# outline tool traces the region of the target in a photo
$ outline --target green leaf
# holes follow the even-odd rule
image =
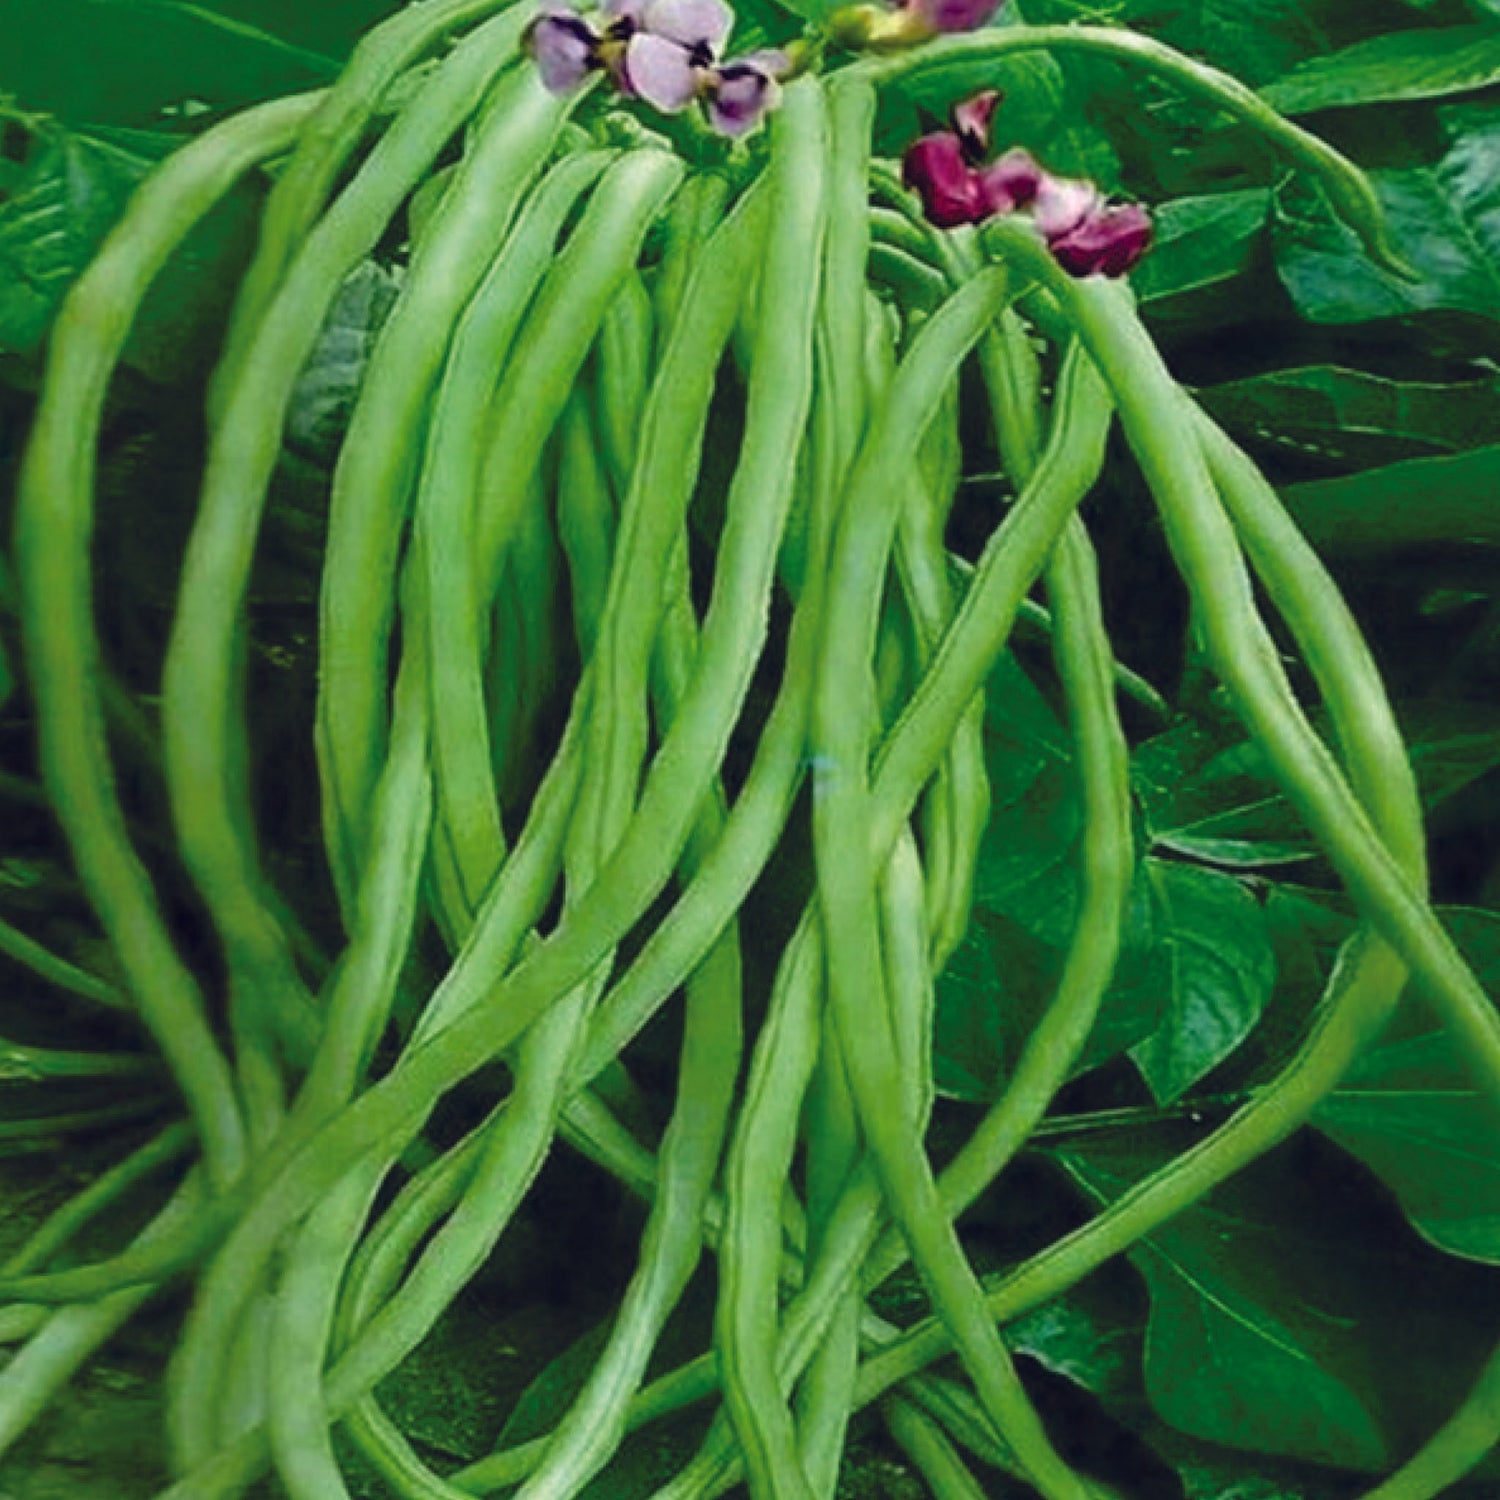
[[[1127,24],[1231,73],[1257,87],[1282,76],[1303,59],[1326,54],[1383,29],[1388,14],[1366,0],[1101,0],[1026,0],[1029,21],[1105,23]]]
[[[1214,287],[1251,271],[1263,246],[1271,201],[1271,191],[1259,188],[1172,200],[1152,210],[1156,236],[1150,253],[1130,279],[1139,300],[1148,304],[1170,296]]]
[[[1500,175],[1493,170],[1500,148],[1500,112],[1452,111],[1441,114],[1452,130],[1450,147],[1435,165],[1373,172],[1371,178],[1395,242],[1421,278],[1405,282],[1374,265],[1360,250],[1355,235],[1331,213],[1320,189],[1303,174],[1288,180],[1277,193],[1273,234],[1278,272],[1301,314],[1314,323],[1355,323],[1440,309],[1470,313],[1489,320],[1500,318]]]
[[[1178,1432],[1229,1448],[1363,1471],[1384,1470],[1447,1416],[1492,1337],[1472,1300],[1493,1304],[1497,1292],[1488,1274],[1433,1254],[1392,1226],[1336,1162],[1309,1148],[1305,1138],[1283,1146],[1160,1227],[1129,1254],[1147,1284],[1151,1302],[1145,1349],[1145,1384],[1154,1412]],[[1190,1139],[1180,1130],[1158,1127],[1113,1140],[1089,1135],[1055,1154],[1092,1201],[1111,1204],[1173,1159]]]
[[[1256,1025],[1270,997],[1276,978],[1275,958],[1262,908],[1245,886],[1227,874],[1148,858],[1144,863],[1153,896],[1155,919],[1154,935],[1167,1009],[1157,1029],[1130,1049],[1131,1058],[1159,1102],[1171,1103],[1234,1051]]]
[[[1375,37],[1333,54],[1307,60],[1282,79],[1261,89],[1263,99],[1283,113],[1293,115],[1332,107],[1443,96],[1472,90],[1500,80],[1500,27],[1484,23],[1437,29],[1418,29]]]
[[[1132,783],[1143,809],[1150,846],[1207,863],[1247,871],[1317,857],[1318,849],[1271,774],[1262,752],[1232,720],[1214,724],[1190,720],[1138,746],[1132,761]],[[1500,762],[1500,712],[1487,703],[1407,700],[1396,707],[1424,807],[1436,808]],[[1328,738],[1326,715],[1314,714],[1318,729]],[[1307,526],[1316,541],[1320,527]]]
[[[1500,382],[1493,378],[1448,384],[1393,380],[1334,365],[1317,365],[1275,371],[1248,379],[1221,383],[1196,392],[1199,403],[1237,438],[1270,442],[1289,450],[1371,465],[1461,451],[1480,445],[1500,427]]]
[[[1391,1188],[1411,1223],[1428,1241],[1450,1254],[1500,1265],[1500,1127],[1492,1103],[1476,1089],[1453,1041],[1442,1029],[1432,1028],[1382,1043],[1358,1059],[1334,1094],[1320,1105],[1313,1119],[1317,1127],[1366,1164]],[[1500,979],[1500,914],[1477,910],[1447,910],[1443,917],[1484,984],[1493,992]]]
[[[1283,499],[1310,539],[1321,548],[1342,556],[1396,555],[1422,543],[1470,544],[1489,547],[1500,545],[1500,509],[1495,506],[1496,487],[1500,482],[1500,444],[1451,456],[1408,460],[1341,478],[1287,486],[1282,492]]]
[[[132,193],[161,157],[181,145],[182,137],[136,131],[80,132],[44,121],[33,139],[14,195],[0,201],[0,352],[34,360],[64,297],[122,213]],[[218,327],[256,233],[259,188],[250,182],[240,184],[190,232],[148,290],[123,351],[123,362],[165,384],[200,371],[216,346]]]
[[[68,121],[149,126],[190,101],[214,109],[229,109],[327,83],[337,71],[337,60],[285,42],[255,25],[232,20],[207,7],[170,0],[50,0],[43,6],[28,0],[0,0],[0,31],[7,43],[0,88],[14,93],[27,108],[61,116]]]
[[[1132,784],[1141,802],[1151,847],[1228,868],[1249,870],[1316,857],[1317,848],[1271,775],[1263,754],[1233,722],[1213,725],[1190,720],[1138,746],[1132,760]]]
[[[22,355],[35,355],[61,299],[95,251],[152,163],[109,144],[72,132],[49,128],[29,154],[24,174],[10,197],[0,203],[0,351]]]

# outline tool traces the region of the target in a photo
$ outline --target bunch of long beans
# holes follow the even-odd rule
[[[0,1331],[18,1347],[0,1375],[0,1449],[158,1287],[187,1280],[192,1302],[168,1375],[172,1500],[235,1495],[270,1467],[293,1500],[346,1496],[335,1424],[402,1497],[576,1496],[636,1425],[717,1394],[723,1410],[662,1500],[719,1495],[743,1477],[758,1500],[832,1496],[851,1414],[872,1402],[940,1500],[983,1494],[965,1452],[1059,1500],[1105,1493],[1062,1459],[1012,1366],[1002,1327],[1124,1250],[1297,1128],[1390,1014],[1410,973],[1456,1033],[1482,1087],[1500,1101],[1500,1025],[1429,909],[1414,781],[1374,664],[1335,588],[1254,467],[1173,382],[1119,283],[1069,277],[1023,219],[937,234],[869,146],[878,89],[916,72],[1037,47],[1101,51],[1141,64],[1253,126],[1319,179],[1374,252],[1392,258],[1360,173],[1225,77],[1125,31],[1012,26],[788,79],[764,133],[731,153],[685,155],[593,94],[553,95],[522,48],[530,15],[491,0],[423,0],[369,34],[333,89],[248,110],[186,145],[145,183],[57,321],[17,512],[26,633],[48,790],[129,993],[189,1114],[59,1211],[0,1271]],[[1094,1219],[992,1285],[975,1275],[954,1224],[1026,1143],[1080,1054],[1115,965],[1134,860],[1115,664],[1081,505],[1096,482],[1115,418],[1158,503],[1206,657],[1361,911],[1308,1035],[1284,1071],[1220,1128]],[[269,164],[277,173],[208,396],[208,453],[163,670],[161,725],[176,844],[223,947],[223,995],[206,995],[163,914],[117,798],[103,722],[91,575],[95,445],[112,370],[143,294],[184,236],[240,178]],[[987,795],[980,729],[985,681],[1036,585],[1045,587],[1083,796],[1082,899],[1059,988],[992,1109],[939,1177],[926,1156],[933,981],[963,933]],[[423,1461],[374,1396],[488,1258],[560,1136],[651,1202],[637,1266],[584,1386],[550,1435],[442,1476]],[[294,387],[340,286],[407,215],[411,260],[364,377],[332,478],[321,590],[315,747],[328,869],[345,931],[343,953],[315,987],[300,926],[269,880],[255,831],[253,742],[241,687],[245,595]],[[794,828],[809,776],[816,887],[782,952],[764,1016],[747,1038],[739,931],[748,896]],[[943,533],[963,466],[956,386],[974,360],[1015,497],[971,571],[955,569]],[[1448,1427],[1373,1495],[1419,1500],[1464,1473],[1500,1434],[1500,1361]],[[661,1138],[644,1141],[622,1119],[632,1039],[681,996],[677,1097]],[[140,1237],[103,1262],[61,1264],[80,1227],[188,1151],[193,1162]],[[647,1385],[647,1363],[707,1244],[717,1261],[713,1348]],[[496,1059],[510,1082],[480,1125],[446,1150],[420,1149],[438,1103]],[[1330,748],[1312,730],[1261,615],[1253,574],[1304,654],[1336,732]],[[864,1300],[909,1259],[930,1296],[931,1318],[900,1332]],[[434,983],[407,959],[430,924],[448,956]],[[703,461],[709,433],[737,442],[726,484]],[[963,1383],[927,1372],[956,1351]],[[755,676],[777,683],[768,709],[750,695]],[[725,785],[732,740],[749,768]]]

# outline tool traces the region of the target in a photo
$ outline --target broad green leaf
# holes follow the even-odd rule
[[[187,104],[221,110],[326,84],[338,68],[334,59],[285,42],[256,25],[232,20],[207,6],[166,0],[50,0],[43,6],[28,0],[0,0],[0,35],[6,38],[5,59],[0,65],[0,89],[13,93],[26,108],[55,114],[72,123],[104,123],[149,126]]]
[[[938,983],[934,1049],[937,1086],[950,1095],[977,1100],[991,1099],[1010,1073],[1029,1032],[1054,994],[1076,918],[1081,813],[1066,732],[1053,710],[1012,657],[1004,657],[987,687],[986,758],[991,786],[991,809],[976,869],[975,908],[968,933]],[[1122,955],[1114,993],[1106,997],[1096,1029],[1079,1066],[1079,1072],[1117,1055],[1155,1029],[1164,1005],[1158,984],[1147,973],[1154,961],[1149,946],[1140,944]],[[1127,929],[1147,934],[1151,929],[1149,886],[1139,879]]]
[[[1081,811],[1062,725],[1019,668],[1009,659],[992,678],[987,715],[987,757],[992,787],[992,811],[979,856],[972,928],[939,981],[935,1044],[936,1078],[944,1093],[975,1100],[990,1099],[1012,1071],[1028,1035],[1055,995],[1078,913]],[[1158,1099],[1173,1100],[1228,1056],[1253,1029],[1273,989],[1276,965],[1262,910],[1245,886],[1229,875],[1172,861],[1148,859],[1138,869],[1116,973],[1075,1071],[1083,1072],[1127,1051]]]
[[[1332,52],[1382,30],[1390,13],[1366,0],[1215,0],[1026,0],[1027,19],[1035,21],[1125,24],[1155,36],[1258,87],[1280,77],[1302,60]]]
[[[1500,1265],[1500,1126],[1492,1103],[1478,1091],[1452,1038],[1426,1021],[1420,1031],[1384,1042],[1358,1059],[1336,1091],[1318,1107],[1313,1123],[1372,1169],[1391,1188],[1414,1227],[1439,1249],[1471,1259]],[[1443,916],[1486,988],[1493,994],[1500,985],[1500,915],[1487,911],[1454,909]]]
[[[1284,78],[1261,89],[1263,99],[1282,112],[1293,115],[1333,107],[1441,96],[1468,91],[1500,80],[1500,28],[1491,23],[1404,31],[1373,38],[1327,56],[1309,59]]]
[[[33,137],[24,170],[12,196],[0,201],[0,352],[34,359],[62,300],[124,210],[131,193],[162,157],[180,144],[181,137],[138,131],[79,132],[46,122]],[[171,382],[200,371],[217,341],[217,329],[255,235],[259,190],[251,183],[241,183],[190,232],[148,291],[126,342],[123,361],[158,381]]]
[[[1263,246],[1271,199],[1269,189],[1252,189],[1173,200],[1154,209],[1155,238],[1150,252],[1130,281],[1139,299],[1147,304],[1173,295],[1196,291],[1232,280],[1253,268]]]
[[[974,895],[979,906],[1005,913],[1040,939],[1055,944],[1065,943],[1072,927],[1075,906],[1074,849],[1083,816],[1075,789],[1070,743],[1064,726],[1012,656],[1006,655],[991,677],[986,692],[986,760],[991,792],[990,818],[979,854]]]
[[[1399,381],[1330,364],[1275,371],[1198,390],[1197,401],[1234,435],[1332,459],[1377,464],[1455,452],[1478,446],[1500,429],[1500,382],[1492,378],[1453,384]]]
[[[1496,485],[1500,483],[1500,444],[1450,456],[1408,460],[1341,478],[1288,486],[1282,493],[1287,505],[1311,540],[1320,547],[1343,556],[1397,554],[1422,543],[1472,544],[1493,547],[1500,543],[1500,509],[1495,506]]]
[[[1261,751],[1232,720],[1216,724],[1192,720],[1139,745],[1132,759],[1132,784],[1142,805],[1150,846],[1211,864],[1247,871],[1316,857],[1319,850],[1273,777]],[[1414,700],[1396,705],[1424,807],[1435,808],[1500,762],[1500,712],[1487,703]],[[1316,541],[1322,533],[1298,508],[1297,514]],[[1326,715],[1314,714],[1315,724],[1328,737]]]
[[[1190,720],[1138,746],[1132,760],[1132,783],[1143,809],[1151,846],[1212,864],[1248,870],[1316,857],[1316,846],[1273,779],[1262,752],[1232,722],[1215,726]]]
[[[1500,151],[1500,112],[1453,111],[1444,115],[1452,132],[1447,153],[1434,165],[1375,172],[1370,174],[1395,243],[1421,276],[1416,282],[1404,282],[1375,266],[1361,252],[1353,233],[1330,212],[1319,188],[1302,174],[1287,181],[1277,194],[1273,234],[1278,272],[1302,316],[1315,323],[1355,323],[1440,309],[1467,313],[1491,320],[1500,318],[1500,176],[1493,168]]]
[[[1219,1193],[1164,1227],[1131,1256],[1146,1278],[1152,1301],[1146,1345],[1146,1385],[1155,1410],[1169,1423],[1195,1436],[1263,1452],[1311,1458],[1369,1471],[1385,1466],[1390,1453],[1368,1394],[1329,1358],[1329,1343],[1349,1340],[1352,1307],[1341,1292],[1335,1269],[1305,1255],[1306,1274],[1294,1275],[1285,1224],[1249,1215],[1244,1205],[1227,1206]],[[1121,1146],[1059,1152],[1068,1172],[1101,1204],[1111,1203],[1162,1161]]]
[[[1160,1103],[1173,1102],[1232,1052],[1256,1025],[1270,997],[1276,978],[1275,958],[1262,908],[1245,886],[1229,875],[1175,862],[1147,859],[1144,864],[1153,899],[1153,939],[1166,1007],[1158,1028],[1130,1049],[1131,1058]]]
[[[276,41],[326,58],[346,58],[364,32],[402,8],[401,0],[321,0],[317,6],[296,4],[291,0],[196,0],[197,8],[211,12],[216,17],[269,35]]]
[[[1488,1274],[1433,1254],[1394,1224],[1337,1163],[1293,1140],[1156,1230],[1129,1255],[1147,1282],[1151,1303],[1145,1347],[1145,1383],[1155,1413],[1177,1431],[1223,1447],[1365,1471],[1384,1470],[1445,1418],[1491,1338],[1492,1313],[1480,1319],[1473,1303],[1494,1304],[1498,1291]],[[1178,1130],[1159,1127],[1114,1138],[1083,1137],[1054,1153],[1076,1182],[1099,1205],[1111,1203],[1172,1160],[1191,1139]]]
[[[1356,1063],[1337,1092],[1321,1105],[1314,1119],[1318,1127],[1360,1159],[1392,1187],[1416,1228],[1441,1250],[1493,1264],[1500,1264],[1500,1130],[1492,1103],[1476,1089],[1460,1063],[1451,1040],[1442,1031],[1377,1048]]]
[[[49,128],[29,153],[25,173],[10,197],[0,203],[0,351],[29,356],[37,351],[61,299],[93,254],[151,164],[143,159],[85,135]]]

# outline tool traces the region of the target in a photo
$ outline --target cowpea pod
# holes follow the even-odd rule
[[[371,795],[384,756],[388,643],[395,607],[395,574],[422,425],[455,324],[493,261],[494,252],[562,130],[568,107],[542,87],[531,67],[522,64],[501,79],[470,140],[457,172],[416,249],[407,279],[374,348],[333,477],[319,611],[320,661],[316,735],[326,843],[336,886],[347,909],[368,833]],[[410,189],[386,167],[375,180]],[[509,16],[490,23],[503,39]],[[480,91],[465,114],[484,101]]]
[[[112,778],[96,669],[101,655],[94,621],[89,560],[97,437],[109,380],[140,302],[176,246],[248,170],[286,148],[320,100],[314,94],[263,106],[228,120],[170,158],[142,185],[100,252],[65,300],[51,335],[47,371],[18,486],[15,544],[29,673],[38,721],[43,772],[81,879],[122,966],[132,999],[164,1056],[199,1131],[211,1184],[220,1188],[240,1174],[245,1154],[244,1128],[228,1063],[209,1027],[202,996],[166,929],[149,879],[135,854]]]

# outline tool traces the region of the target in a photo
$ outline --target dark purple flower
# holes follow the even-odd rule
[[[1110,206],[1094,184],[1050,175],[1027,151],[1016,147],[988,165],[983,165],[999,95],[988,91],[954,107],[951,130],[919,138],[906,152],[903,162],[903,181],[920,194],[927,219],[940,229],[979,223],[996,216],[1024,209],[1064,270],[1073,275],[1121,276],[1135,266],[1151,243],[1152,225],[1146,210],[1138,205]]]
[[[1154,230],[1149,215],[1140,205],[1128,204],[1103,208],[1086,217],[1067,233],[1049,240],[1049,248],[1064,270],[1076,277],[1099,274],[1109,277],[1123,276],[1136,265],[1150,246]]]
[[[977,222],[988,216],[981,177],[967,161],[960,139],[954,133],[944,132],[922,137],[907,150],[903,158],[903,181],[921,196],[926,217],[937,227],[946,228]]]
[[[563,5],[548,5],[533,21],[527,33],[527,45],[536,63],[544,85],[553,93],[568,93],[581,85],[589,72],[600,65],[598,54],[600,38],[580,14]]]
[[[712,69],[706,92],[706,105],[710,123],[721,134],[732,137],[744,135],[757,126],[766,113],[776,105],[780,95],[779,79],[786,75],[791,63],[786,53],[774,49],[744,55]]]

